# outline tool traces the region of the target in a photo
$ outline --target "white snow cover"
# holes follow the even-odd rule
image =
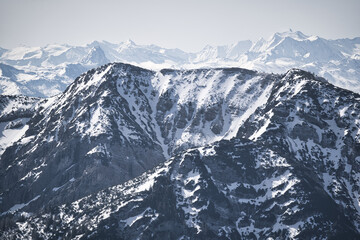
[[[238,73],[225,75],[222,69],[206,69],[202,70],[178,71],[173,74],[164,74],[157,72],[155,77],[151,82],[153,86],[162,96],[168,89],[173,89],[178,108],[174,107],[166,112],[165,120],[172,121],[177,113],[179,105],[186,106],[190,103],[196,103],[195,107],[196,111],[213,107],[214,102],[218,103],[221,102],[222,116],[224,122],[222,130],[219,134],[215,134],[211,129],[211,122],[207,122],[194,127],[189,121],[183,129],[176,129],[174,146],[180,146],[188,144],[192,145],[199,146],[214,142],[223,139],[230,139],[235,136],[239,128],[259,106],[264,105],[269,97],[273,83],[263,84],[263,75],[254,75],[243,73]]]
[[[263,39],[254,42],[248,41],[243,41],[227,46],[206,46],[201,51],[194,53],[189,53],[176,49],[167,49],[153,45],[138,45],[131,40],[116,44],[103,41],[97,41],[81,46],[59,45],[48,45],[44,47],[28,47],[24,46],[6,50],[0,57],[0,63],[4,64],[0,66],[0,91],[4,94],[27,94],[39,96],[50,96],[58,94],[80,74],[92,68],[111,62],[123,62],[155,70],[166,68],[187,69],[210,67],[240,67],[267,72],[283,73],[292,68],[299,68],[316,73],[336,85],[360,93],[359,65],[360,57],[360,38],[348,39],[329,40],[315,36],[308,36],[300,32],[289,31],[281,33],[276,33],[267,40]],[[9,69],[10,65],[15,68],[11,76],[1,69]]]
[[[7,122],[3,123],[0,123],[0,155],[4,152],[7,147],[12,145],[13,143],[17,141],[24,135],[27,130],[29,126],[27,125],[26,124],[19,128],[13,129],[5,129],[5,126],[9,123]],[[21,119],[21,122],[25,123],[30,119]],[[25,142],[25,140],[22,140],[22,142]]]

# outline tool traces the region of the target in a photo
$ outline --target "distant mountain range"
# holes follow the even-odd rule
[[[115,44],[104,41],[100,42],[95,41],[84,46],[56,45],[48,45],[44,47],[19,47],[9,50],[0,48],[0,93],[8,95],[24,94],[29,96],[48,97],[61,93],[76,77],[90,69],[111,62],[123,62],[150,69],[157,70],[164,68],[183,69],[218,67],[241,67],[259,71],[281,73],[291,68],[300,68],[314,73],[325,78],[334,85],[360,93],[360,38],[348,39],[329,40],[314,36],[307,36],[300,32],[290,32],[276,33],[267,40],[261,39],[255,42],[247,41],[241,41],[235,44],[226,46],[207,46],[198,53],[188,53],[178,49],[167,49],[153,45],[137,45],[131,40],[119,44]]]

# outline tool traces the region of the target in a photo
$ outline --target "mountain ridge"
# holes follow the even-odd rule
[[[0,160],[1,225],[4,237],[27,237],[32,234],[37,237],[96,238],[103,236],[117,236],[121,238],[198,238],[215,239],[221,237],[228,239],[253,238],[307,238],[313,236],[355,238],[359,236],[360,207],[356,203],[359,196],[360,136],[360,95],[334,86],[321,77],[299,69],[292,69],[282,74],[268,74],[240,68],[227,68],[180,70],[166,69],[154,71],[122,63],[112,63],[88,71],[80,76],[60,95],[41,103],[26,123],[28,128],[24,136],[6,149]]]
[[[360,50],[360,38],[348,39],[327,40],[323,38],[312,36],[307,36],[300,32],[290,32],[276,33],[267,40],[263,39],[256,42],[242,41],[231,45],[219,46],[207,46],[198,52],[193,53],[185,52],[179,49],[168,49],[152,45],[138,45],[132,41],[115,44],[104,41],[95,41],[84,46],[56,45],[48,45],[41,48],[21,47],[10,50],[4,50],[0,57],[0,62],[25,72],[16,75],[15,83],[24,84],[30,91],[26,92],[15,85],[7,87],[4,83],[3,93],[24,94],[41,97],[54,95],[60,93],[72,82],[75,77],[92,68],[111,62],[124,62],[150,69],[157,70],[164,68],[189,69],[193,68],[226,67],[239,67],[266,72],[282,73],[291,68],[301,68],[326,78],[335,85],[360,93],[358,76]],[[85,61],[87,55],[91,54],[93,47],[103,51],[105,56],[91,62]],[[0,81],[9,81],[6,77],[2,76]]]

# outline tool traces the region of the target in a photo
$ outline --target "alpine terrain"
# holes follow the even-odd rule
[[[315,36],[308,36],[299,31],[289,31],[281,33],[276,33],[266,40],[262,38],[253,42],[249,40],[241,41],[230,45],[218,46],[206,46],[200,51],[191,53],[176,49],[168,49],[154,45],[139,45],[130,40],[116,44],[103,41],[95,41],[83,46],[72,46],[65,44],[52,44],[41,47],[32,47],[22,46],[11,49],[0,48],[0,93],[8,95],[24,94],[28,96],[41,97],[49,97],[61,93],[76,77],[90,69],[112,62],[123,62],[149,69],[158,70],[165,68],[180,69],[187,69],[217,67],[240,67],[264,72],[283,73],[292,68],[300,68],[314,73],[325,78],[334,85],[360,93],[360,38],[330,40]]]
[[[3,95],[0,99],[0,148],[2,152],[0,162],[0,238],[7,239],[360,239],[360,94],[338,87],[312,73],[295,68],[279,73],[270,73],[233,67],[222,68],[172,69],[151,70],[124,63],[107,63],[114,56],[109,43],[100,43],[80,60],[89,68],[101,62],[102,66],[89,70],[78,77],[61,93],[48,98]],[[348,43],[341,53],[334,48],[331,56],[301,52],[288,55],[280,47],[297,48],[296,44],[314,45],[313,50],[329,53],[327,49],[333,42],[292,33],[276,35],[271,43],[265,41],[252,45],[248,41],[241,46],[217,48],[221,57],[235,59],[252,56],[254,65],[259,57],[268,62],[290,57],[299,62],[309,58],[326,69],[336,65],[325,65],[325,59],[333,58],[358,64],[356,57],[345,59],[345,52],[353,54],[358,39],[344,40],[341,44]],[[174,60],[187,62],[187,55],[179,50],[165,50],[150,46],[159,51],[158,62],[165,56]],[[9,77],[23,72],[7,64],[1,65]],[[133,56],[127,45],[132,45],[132,50],[138,49],[132,41],[120,48],[125,56]],[[16,78],[6,77],[6,81],[18,84]],[[47,54],[39,50],[39,59]],[[71,48],[74,54],[82,49]],[[13,130],[12,139],[6,136]],[[214,54],[203,54],[204,59]],[[76,69],[83,71],[81,63]],[[34,61],[29,54],[29,62]]]

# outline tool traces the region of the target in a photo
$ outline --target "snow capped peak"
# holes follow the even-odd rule
[[[213,61],[217,59],[225,59],[238,60],[240,56],[249,50],[252,44],[253,43],[249,40],[244,40],[246,41],[239,41],[236,43],[229,45],[215,46],[207,45],[199,52],[194,60],[194,62],[200,62]]]
[[[250,51],[255,52],[261,52],[270,51],[276,47],[280,46],[282,44],[288,44],[290,45],[294,43],[290,44],[286,42],[291,41],[299,42],[298,43],[295,44],[301,44],[300,42],[313,41],[320,39],[316,36],[308,36],[299,31],[294,31],[290,30],[288,31],[282,32],[278,32],[274,34],[267,40],[266,40],[262,38],[255,42],[251,48]],[[293,46],[296,47],[298,46]]]
[[[134,41],[130,39],[129,39],[124,43],[129,46],[134,45],[136,45]]]
[[[201,51],[197,57],[195,61],[205,61],[209,59],[213,59],[222,58],[226,57],[226,46],[214,46],[206,45]]]
[[[130,39],[127,40],[127,41],[120,43],[119,51],[124,50],[128,48],[137,47],[137,46],[134,41],[133,41]]]
[[[118,45],[117,52],[122,53],[128,51],[129,49],[138,48],[139,46],[134,43],[136,42],[134,42],[130,39],[126,40],[128,41],[122,42]]]
[[[291,30],[288,31],[282,32],[278,32],[273,35],[271,39],[276,38],[274,37],[279,37],[283,39],[284,38],[290,38],[294,39],[298,41],[302,41],[307,39],[310,37],[304,34],[300,31],[295,31],[295,32]]]
[[[103,51],[107,53],[110,50],[117,47],[119,45],[117,44],[111,43],[107,41],[103,40],[99,41],[96,40],[92,42],[91,43],[86,45],[85,48],[88,49],[95,47],[96,47],[100,46],[103,50]]]
[[[86,45],[89,47],[94,47],[102,45],[101,44],[101,42],[96,40],[94,41],[93,41],[89,44]]]
[[[100,46],[93,46],[88,53],[87,56],[85,56],[81,62],[86,65],[92,66],[96,66],[105,64],[109,62],[109,61],[106,57],[104,52]]]

